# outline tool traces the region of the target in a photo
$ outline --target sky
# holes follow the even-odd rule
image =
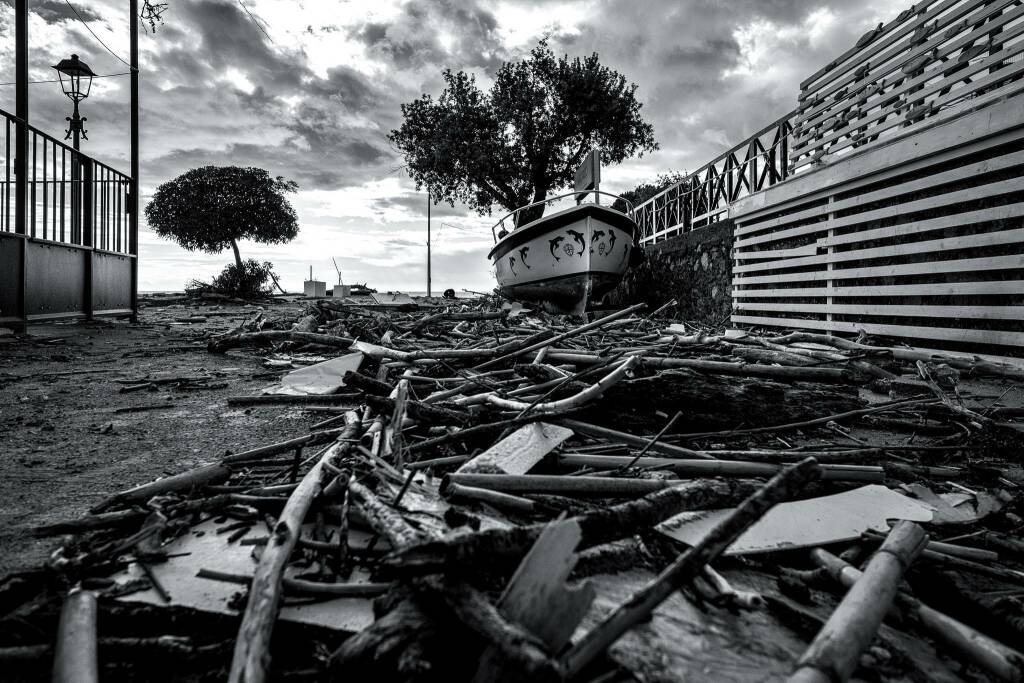
[[[470,71],[487,88],[501,62],[520,59],[544,37],[556,53],[582,57],[596,51],[603,62],[636,83],[643,116],[652,123],[659,150],[602,171],[602,190],[624,191],[668,171],[693,171],[795,107],[799,82],[850,47],[864,32],[909,6],[905,0],[198,0],[169,0],[161,25],[140,34],[141,192],[144,204],[158,185],[191,168],[208,164],[258,166],[297,182],[301,190],[290,197],[299,217],[299,236],[287,245],[240,244],[242,256],[272,261],[286,290],[300,290],[311,266],[316,278],[336,283],[334,257],[345,283],[366,282],[381,290],[426,290],[426,194],[416,189],[386,135],[401,124],[401,103],[441,91],[443,69]],[[30,76],[35,81],[55,78],[51,65],[75,52],[99,75],[125,73],[129,38],[126,0],[30,0]],[[493,284],[487,257],[494,220],[458,206],[433,206],[433,287],[489,291]],[[82,110],[89,136],[82,150],[117,169],[128,170],[128,77],[97,78]],[[180,290],[190,279],[209,279],[232,260],[230,252],[215,255],[188,252],[152,233],[141,218],[139,284],[141,291]],[[30,85],[30,122],[61,138],[70,106],[56,82]],[[14,0],[0,0],[0,83],[14,82]],[[0,85],[0,109],[15,111],[15,87]]]

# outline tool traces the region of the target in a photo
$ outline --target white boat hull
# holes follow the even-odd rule
[[[582,313],[590,302],[597,301],[617,285],[630,265],[630,257],[634,246],[635,224],[622,213],[601,206],[583,205],[541,218],[507,235],[496,244],[490,255],[500,293],[507,298],[541,306],[545,310],[555,313]]]

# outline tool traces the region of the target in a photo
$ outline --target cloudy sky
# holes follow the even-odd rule
[[[400,104],[426,93],[439,94],[443,68],[471,70],[485,86],[501,62],[520,58],[545,36],[555,51],[575,56],[598,52],[602,61],[639,84],[638,94],[661,150],[603,171],[604,190],[626,190],[663,172],[695,169],[794,107],[799,81],[852,45],[863,32],[910,5],[902,0],[214,0],[170,0],[162,26],[140,37],[142,190],[144,202],[158,184],[190,168],[206,164],[259,166],[297,181],[301,189],[292,199],[300,218],[300,237],[283,247],[242,243],[242,255],[273,261],[286,289],[298,289],[311,264],[318,278],[334,282],[334,256],[347,283],[366,281],[380,289],[425,290],[426,197],[408,179],[386,135],[400,124]],[[119,0],[30,0],[30,66],[33,80],[53,79],[51,65],[74,51],[99,74],[123,73],[127,68],[92,36],[70,7],[115,54],[128,59],[128,2]],[[485,290],[493,287],[486,258],[490,222],[459,207],[434,207],[434,287]],[[128,78],[113,76],[96,80],[83,108],[90,139],[82,148],[106,163],[128,170]],[[192,254],[158,238],[143,226],[140,242],[140,290],[179,290],[191,277],[208,278],[230,261],[230,255]],[[30,86],[31,123],[52,134],[62,133],[70,106],[54,82]],[[0,84],[14,81],[14,0],[0,0]],[[0,108],[14,112],[14,87],[0,85]]]

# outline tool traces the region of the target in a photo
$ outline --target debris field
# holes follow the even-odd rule
[[[54,543],[45,566],[0,579],[0,662],[9,680],[145,680],[630,681],[721,680],[1024,681],[1024,563],[1023,362],[891,345],[880,339],[716,329],[672,319],[673,302],[651,311],[641,305],[574,318],[547,315],[487,298],[391,304],[357,298],[302,300],[298,315],[226,301],[203,301],[184,312],[168,298],[148,300],[143,322],[194,326],[190,342],[266,372],[272,387],[223,399],[229,406],[304,412],[310,427],[253,443],[97,501],[87,510],[33,530]],[[125,371],[121,391],[162,392],[169,378]],[[218,382],[206,376],[174,380],[176,391]]]

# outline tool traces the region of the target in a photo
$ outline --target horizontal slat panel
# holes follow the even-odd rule
[[[924,137],[915,132],[889,139],[887,144],[872,148],[866,153],[845,158],[842,167],[834,164],[789,178],[787,182],[774,186],[770,192],[762,192],[739,201],[731,207],[731,216],[743,227],[783,211],[792,211],[810,202],[826,198],[841,185],[845,192],[886,181],[958,160],[987,149],[999,148],[1014,149],[1021,148],[1024,137],[1024,128],[1019,128],[1020,101],[1009,100],[986,110],[975,111],[929,129]]]
[[[836,66],[820,69],[801,83],[799,88],[809,95],[833,82],[836,78],[854,68],[878,52],[932,20],[939,15],[962,0],[945,0],[944,2],[901,22],[895,19],[883,28],[883,32],[865,47],[853,46],[832,63]],[[922,10],[934,4],[934,0],[930,2],[916,3],[915,8]]]
[[[901,296],[943,296],[1024,294],[1024,280],[998,280],[1000,281],[940,283],[897,285],[882,285],[847,287],[776,288],[755,290],[747,289],[734,289],[732,296],[736,299],[831,296],[836,297],[878,297]]]
[[[824,281],[830,279],[855,279],[927,274],[1019,269],[1024,267],[1024,254],[983,258],[931,261],[931,262],[844,269],[840,271],[825,271],[788,273],[771,275],[738,277],[733,280],[734,285],[816,281]]]
[[[737,266],[733,268],[733,273],[752,272],[808,265],[831,264],[849,261],[860,261],[876,258],[886,258],[916,254],[929,253],[1018,243],[1024,240],[1024,229],[1010,230],[915,242],[815,255],[815,256]],[[844,270],[832,270],[833,278],[842,278]]]
[[[968,98],[964,105],[976,108],[988,103],[1020,92],[1022,85],[1017,82],[1008,83],[997,89],[977,96],[973,93],[1024,73],[1024,62],[1016,62],[1011,68],[1002,70],[974,81],[967,87],[954,90],[931,101],[935,108],[947,107],[962,99]],[[845,136],[878,120],[884,115],[890,114],[900,107],[897,103],[885,109],[814,142],[814,146],[799,150],[800,154],[808,154],[831,142],[827,153],[832,156],[856,143],[854,139],[839,140]],[[903,116],[892,116],[884,122],[873,124],[867,131],[867,136],[876,136],[895,127],[902,127],[906,122]],[[998,56],[998,62],[1023,51],[1020,43],[1006,50],[1007,56]],[[805,157],[794,164],[794,172],[813,163],[811,157]],[[880,137],[872,143],[862,145],[857,151],[862,151],[874,145],[887,143],[888,137]],[[915,101],[924,96],[921,91],[912,93]],[[938,91],[942,88],[929,88],[928,96]],[[975,72],[982,70],[969,68]],[[955,75],[963,77],[963,72]],[[918,125],[925,125],[918,121]]]
[[[1008,154],[966,165],[910,181],[895,184],[875,191],[801,211],[792,212],[780,217],[759,223],[738,225],[735,231],[736,237],[763,230],[776,228],[792,223],[824,215],[830,212],[837,212],[874,202],[928,189],[991,172],[1004,170],[1024,164],[1024,151],[1015,151]]]
[[[931,317],[1006,320],[1024,320],[1024,306],[966,306],[918,305],[850,304],[754,303],[743,303],[736,305],[739,310],[809,313],[911,317]]]
[[[838,331],[856,333],[862,330],[869,334],[984,344],[1019,346],[1024,345],[1024,333],[1002,331],[897,325],[836,321],[809,320],[733,315],[731,319],[733,323],[741,324]]]
[[[873,67],[861,82],[882,82],[887,87],[906,79],[900,86],[879,96],[880,100],[906,93],[909,88],[934,78],[949,68],[950,64],[940,61],[982,39],[986,34],[1014,21],[1022,15],[1020,8],[996,15],[1008,6],[1014,4],[1017,0],[1001,0],[976,12],[971,18],[973,23],[987,16],[994,17],[991,21],[961,36],[947,40],[942,35],[951,24],[957,24],[965,12],[959,10],[940,21],[938,30],[926,42],[912,48],[909,43],[902,44],[900,52],[894,51],[887,53],[882,61],[872,60]],[[812,128],[830,116],[849,107],[850,102],[842,98],[837,102],[831,96],[843,86],[853,82],[852,78],[836,86],[814,95],[829,98],[812,111],[799,116],[794,124],[806,128]],[[933,51],[937,50],[934,61],[928,66],[939,66],[913,79],[909,79],[899,71],[906,64]],[[959,76],[962,72],[953,75],[954,80]],[[798,142],[804,142],[805,135]]]
[[[953,227],[1010,219],[1024,216],[1024,203],[1016,203],[1002,206],[952,214],[935,218],[922,220],[885,227],[866,230],[828,237],[819,237],[815,243],[815,247],[826,247],[894,237],[927,232]],[[741,242],[747,243],[740,239],[736,244],[737,249],[741,248]],[[816,230],[808,232],[820,232]]]
[[[895,218],[906,214],[952,206],[969,201],[993,197],[1024,190],[1024,182],[1019,177],[1006,180],[908,202],[803,226],[781,230],[769,234],[737,241],[736,247],[778,240],[823,231],[857,225],[864,222],[882,219]]]
[[[776,258],[793,258],[814,255],[818,247],[815,244],[805,246],[795,247],[787,249],[741,252],[737,251],[734,257],[738,260],[746,260]]]
[[[735,222],[732,277],[733,323],[892,336],[950,344],[1024,346],[1024,169],[1024,4],[1016,0],[946,0],[920,3],[804,81],[789,140],[789,180],[736,203],[729,210]]]

